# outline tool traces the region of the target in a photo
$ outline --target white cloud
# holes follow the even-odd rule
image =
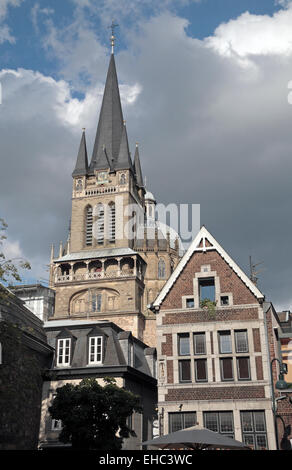
[[[291,107],[287,102],[287,81],[292,78],[290,63],[285,54],[257,50],[252,59],[257,69],[240,67],[236,55],[224,55],[215,47],[186,35],[187,20],[167,13],[137,24],[137,32],[128,34],[129,48],[115,55],[130,145],[133,151],[135,141],[139,141],[143,173],[158,201],[201,203],[202,221],[224,247],[246,269],[251,250],[256,261],[265,261],[266,272],[262,274],[260,285],[267,297],[289,307],[292,255],[287,234],[292,230],[289,214],[291,210],[290,177],[292,172]],[[2,71],[0,77],[3,88],[3,103],[0,107],[0,125],[3,137],[1,143],[2,165],[0,190],[2,214],[29,260],[37,261],[33,272],[38,278],[38,269],[49,261],[50,243],[66,239],[71,207],[71,173],[74,167],[82,127],[86,127],[89,158],[92,149],[108,62],[107,49],[97,39],[95,32],[80,25],[77,41],[72,43],[76,27],[60,33],[52,23],[50,40],[63,62],[64,80],[58,80],[30,70]],[[81,68],[92,80],[82,82],[83,99],[75,98],[69,83],[70,74],[79,74]],[[273,34],[280,35],[284,21],[272,17],[278,28]],[[241,49],[242,45],[236,43],[235,52],[247,58],[251,54]],[[258,26],[259,37],[266,29],[266,23],[261,16]],[[241,33],[241,19],[233,28]],[[289,18],[290,12],[288,8],[280,12]],[[253,51],[252,41],[246,51]]]
[[[13,241],[5,240],[1,248],[7,260],[18,258],[23,258],[23,254],[20,245],[19,241]]]
[[[22,0],[0,0],[0,18],[3,19],[7,16],[9,7],[18,7],[24,1]]]
[[[0,44],[7,42],[14,44],[16,41],[15,37],[12,35],[10,29],[7,24],[4,23],[8,15],[9,6],[10,7],[19,7],[24,0],[0,0]]]
[[[206,38],[205,43],[223,56],[243,58],[258,55],[269,55],[274,54],[289,57],[292,53],[292,4],[289,3],[286,10],[280,10],[272,16],[266,15],[256,15],[245,12],[237,18],[220,25],[215,31],[213,36]]]
[[[34,28],[37,33],[39,33],[39,17],[45,16],[46,18],[54,13],[54,9],[50,8],[41,8],[39,4],[40,3],[35,3],[31,10],[31,17]]]

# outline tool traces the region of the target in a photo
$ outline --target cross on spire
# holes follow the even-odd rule
[[[112,54],[114,53],[115,37],[114,32],[115,28],[119,26],[119,25],[114,23],[114,20],[112,20],[112,24],[108,27],[112,30],[111,40]]]

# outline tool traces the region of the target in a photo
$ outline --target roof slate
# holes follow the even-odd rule
[[[118,157],[123,129],[123,116],[120,98],[114,55],[112,53],[110,60],[105,87],[102,104],[92,157],[90,165],[90,171],[92,172],[96,169],[104,169],[105,162],[104,155],[104,147],[106,150],[107,156],[114,167]]]

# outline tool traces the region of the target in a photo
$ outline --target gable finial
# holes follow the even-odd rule
[[[112,24],[107,28],[110,28],[112,30],[112,34],[110,40],[111,38],[111,46],[112,48],[111,53],[114,54],[115,39],[115,35],[114,32],[115,28],[119,26],[119,25],[114,23],[114,20],[112,20]]]

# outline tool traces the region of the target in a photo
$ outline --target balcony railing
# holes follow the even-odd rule
[[[77,281],[79,282],[92,280],[116,278],[123,278],[136,276],[141,280],[141,274],[138,270],[134,269],[130,269],[128,270],[118,270],[102,271],[104,270],[93,272],[87,272],[83,274],[78,274],[72,273],[60,275],[55,275],[55,283],[72,282]]]

